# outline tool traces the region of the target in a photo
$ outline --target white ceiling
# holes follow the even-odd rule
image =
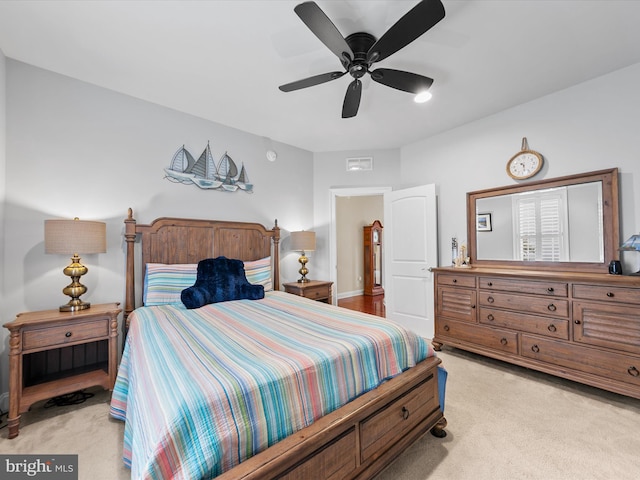
[[[278,91],[278,85],[342,68],[338,60],[304,25],[293,10],[298,0],[221,1],[18,1],[0,0],[0,48],[7,57],[311,151],[328,151],[396,148],[640,61],[640,0],[443,0],[447,16],[426,34],[376,66],[410,71],[434,78],[431,102],[415,105],[411,95],[380,85],[365,77],[359,114],[353,119],[341,119],[342,103],[350,76],[289,94]],[[320,0],[316,1],[344,36],[357,31],[365,31],[378,37],[418,2],[393,0]]]

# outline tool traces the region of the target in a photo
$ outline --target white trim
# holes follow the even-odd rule
[[[351,297],[364,295],[364,291],[365,290],[361,289],[355,291],[345,292],[339,295],[338,296],[338,300]]]
[[[329,190],[331,199],[330,242],[329,248],[330,260],[330,279],[333,283],[334,288],[336,293],[338,291],[337,276],[337,245],[336,222],[336,197],[360,196],[383,195],[392,191],[392,187],[352,187],[350,188],[335,188]],[[334,295],[334,304],[337,304],[337,295]]]

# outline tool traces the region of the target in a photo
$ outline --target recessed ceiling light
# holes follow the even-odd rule
[[[414,101],[417,103],[424,103],[428,101],[432,98],[432,94],[428,91],[424,91],[419,93],[414,97]]]

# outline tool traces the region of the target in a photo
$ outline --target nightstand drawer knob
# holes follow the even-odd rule
[[[640,375],[640,371],[634,366],[630,366],[627,370],[630,375],[634,377],[638,377]]]
[[[65,337],[70,338],[72,336],[72,332],[68,331],[70,332],[66,332],[65,335]]]

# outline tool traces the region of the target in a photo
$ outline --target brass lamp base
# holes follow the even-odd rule
[[[298,283],[306,283],[310,281],[306,276],[309,272],[309,271],[306,267],[307,261],[308,263],[308,259],[305,255],[303,251],[298,261],[301,265],[301,267],[298,272],[299,272],[301,276],[302,277],[297,280]]]
[[[80,258],[76,253],[71,259],[72,263],[63,270],[63,273],[71,278],[72,282],[61,291],[66,295],[70,296],[71,300],[66,304],[59,307],[60,312],[70,312],[82,310],[90,308],[90,303],[81,301],[80,296],[87,292],[87,287],[79,282],[81,276],[87,273],[88,269],[84,265],[80,264]]]

